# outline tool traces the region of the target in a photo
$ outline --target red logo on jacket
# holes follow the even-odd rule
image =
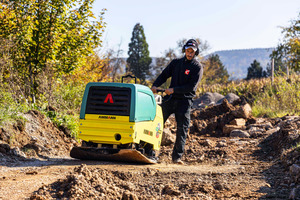
[[[186,69],[185,72],[185,73],[187,76],[190,72],[190,70]]]

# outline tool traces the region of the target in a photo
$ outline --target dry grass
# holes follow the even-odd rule
[[[225,95],[229,93],[234,93],[240,96],[244,96],[252,106],[254,116],[259,117],[263,116],[268,117],[280,117],[288,114],[291,115],[300,115],[300,75],[292,75],[288,81],[284,76],[274,77],[274,82],[272,83],[270,78],[256,79],[246,81],[232,82],[225,84],[206,85],[199,88],[198,93],[200,95],[206,92],[217,92],[221,94]]]

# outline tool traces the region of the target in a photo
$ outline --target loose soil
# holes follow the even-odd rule
[[[17,199],[205,199],[299,199],[300,174],[293,175],[290,171],[291,166],[300,165],[299,140],[300,118],[288,116],[278,119],[255,119],[251,116],[246,119],[247,131],[252,133],[249,138],[231,137],[222,132],[222,127],[234,118],[242,103],[232,104],[225,103],[219,106],[208,107],[204,110],[195,110],[192,114],[191,128],[188,136],[183,160],[186,165],[176,165],[171,162],[171,154],[173,145],[163,146],[160,151],[158,164],[150,165],[145,165],[130,163],[94,161],[83,161],[70,158],[68,153],[72,147],[79,144],[71,138],[65,129],[55,127],[50,120],[37,111],[31,111],[23,115],[26,121],[13,125],[8,125],[0,129],[0,199],[6,200]],[[171,118],[166,127],[174,133],[176,129],[174,119]],[[255,124],[258,128],[253,132],[250,126]]]

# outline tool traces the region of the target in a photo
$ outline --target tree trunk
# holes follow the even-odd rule
[[[29,67],[29,72],[30,86],[30,95],[32,98],[32,103],[35,103],[36,102],[35,98],[34,89],[34,83],[33,79],[32,66],[30,62]]]

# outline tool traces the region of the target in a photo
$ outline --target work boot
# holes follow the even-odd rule
[[[174,160],[173,159],[173,163],[181,165],[184,165],[184,162],[179,158]]]

